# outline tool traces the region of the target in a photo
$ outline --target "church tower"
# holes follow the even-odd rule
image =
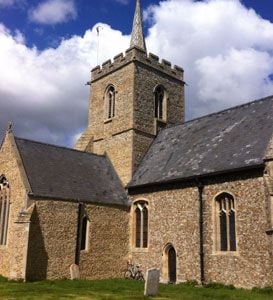
[[[147,53],[143,30],[142,16],[140,4],[140,0],[137,0],[132,30],[130,48],[123,54],[119,54],[114,57],[113,61],[109,60],[91,70],[91,81],[89,105],[89,116],[88,127],[76,143],[76,149],[101,154],[106,152],[124,185],[130,181],[134,172],[160,129],[168,124],[184,121],[184,92],[183,69],[177,66],[172,67],[170,62],[163,59],[160,62],[158,56]]]

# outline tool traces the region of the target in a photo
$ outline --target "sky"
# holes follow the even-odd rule
[[[40,141],[72,147],[76,140],[87,125],[87,115],[89,87],[84,84],[90,80],[90,70],[98,64],[129,48],[130,36],[135,5],[135,0],[44,0],[40,1],[30,0],[0,0],[0,139],[4,134],[8,121],[12,122],[15,135]],[[142,0],[145,34],[148,51],[184,68],[185,72],[186,90],[186,120],[190,119],[267,96],[273,94],[273,0],[206,0],[202,1],[186,0]],[[96,29],[99,25],[100,31],[98,38]]]

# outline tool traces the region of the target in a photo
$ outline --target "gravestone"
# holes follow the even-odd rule
[[[159,284],[160,274],[160,270],[158,269],[152,268],[154,269],[148,269],[146,274],[146,278],[144,294],[146,296],[155,296],[158,294]]]
[[[70,270],[71,280],[75,280],[80,279],[80,277],[79,266],[75,264],[73,264],[70,266]]]

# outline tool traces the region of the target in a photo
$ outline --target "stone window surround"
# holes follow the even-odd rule
[[[140,198],[142,199],[136,199],[133,203],[131,213],[132,220],[131,225],[132,223],[131,229],[132,227],[131,241],[132,249],[130,249],[134,252],[148,252],[149,250],[149,222],[150,218],[149,203],[147,199],[146,199]],[[143,222],[142,220],[141,227],[141,245],[140,247],[136,247],[136,216],[135,212],[137,207],[139,207],[139,205],[140,205],[146,208],[148,213],[147,232],[147,247],[142,247],[143,239]]]
[[[10,200],[10,190],[9,183],[4,175],[0,176],[0,248],[5,247],[7,246],[8,238],[8,226],[9,220]]]
[[[232,192],[226,190],[222,190],[224,191],[221,191],[215,195],[212,201],[212,206],[213,232],[213,248],[212,255],[231,256],[239,256],[238,240],[237,227],[238,229],[237,220],[237,203],[236,198]],[[220,238],[219,217],[219,212],[217,200],[221,194],[227,194],[231,196],[232,197],[234,201],[235,221],[235,228],[236,246],[236,250],[234,251],[227,250],[225,251],[220,250]],[[230,236],[228,234],[228,245],[230,244],[229,240]]]
[[[105,91],[104,98],[104,104],[105,108],[104,115],[104,123],[107,123],[112,121],[112,120],[116,115],[116,96],[117,92],[113,84],[109,84],[106,89]],[[111,99],[109,97],[111,93]],[[111,104],[110,101],[111,100]]]

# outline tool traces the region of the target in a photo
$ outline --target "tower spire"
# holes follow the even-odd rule
[[[136,6],[132,30],[131,37],[130,47],[132,47],[136,46],[142,49],[146,52],[146,45],[144,36],[143,31],[142,13],[140,4],[140,0],[136,0]]]

